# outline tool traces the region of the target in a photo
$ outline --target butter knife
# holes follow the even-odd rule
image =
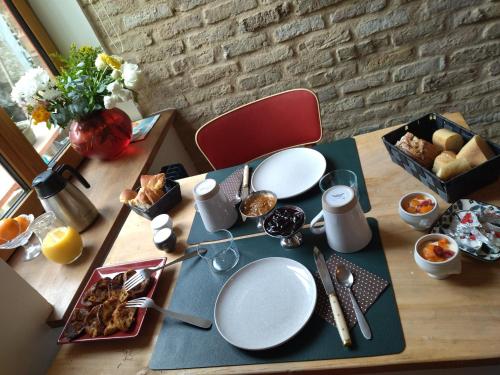
[[[241,201],[242,201],[248,196],[249,192],[249,166],[247,163],[244,167],[243,174],[243,178],[241,186],[241,195],[240,193]]]
[[[322,283],[329,300],[332,310],[336,327],[344,346],[351,346],[351,340],[346,322],[339,302],[336,295],[332,280],[323,255],[317,247],[314,247],[314,255],[316,266],[317,266]]]

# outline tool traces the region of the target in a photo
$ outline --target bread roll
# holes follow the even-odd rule
[[[454,152],[448,151],[444,151],[435,158],[433,167],[432,169],[435,174],[439,178],[444,181],[448,180],[458,175],[471,169],[471,167],[467,160],[463,158],[459,159],[456,156]]]
[[[485,162],[490,159],[495,155],[493,151],[486,142],[480,136],[476,135],[470,139],[460,151],[457,155],[457,158],[462,158],[466,159],[469,163],[471,167],[475,167]]]
[[[464,143],[462,136],[448,129],[442,128],[437,130],[433,134],[432,139],[432,143],[437,146],[442,150],[446,151],[450,150],[456,153],[461,149]]]
[[[401,150],[423,166],[427,168],[431,168],[433,164],[435,158],[440,152],[438,148],[431,143],[421,139],[408,132],[396,143],[396,147],[400,148]]]

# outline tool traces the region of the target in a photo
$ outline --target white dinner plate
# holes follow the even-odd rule
[[[257,167],[252,175],[251,184],[253,191],[266,190],[274,192],[279,200],[296,196],[310,189],[318,182],[325,172],[326,166],[326,161],[323,155],[314,149],[301,147],[281,151],[267,158]]]
[[[239,348],[250,350],[260,350],[272,348],[283,343],[293,337],[307,322],[313,313],[317,297],[316,286],[312,275],[306,267],[292,259],[277,257],[268,257],[250,263],[242,268],[229,278],[220,291],[216,301],[214,315],[215,324],[219,332],[226,341]]]

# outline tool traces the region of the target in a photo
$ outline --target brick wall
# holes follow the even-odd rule
[[[172,106],[179,110],[181,120],[177,129],[198,166],[203,169],[208,166],[197,152],[193,139],[196,129],[206,121],[244,103],[291,88],[306,87],[315,91],[320,99],[325,140],[341,138],[396,124],[416,118],[430,111],[460,111],[475,131],[500,142],[500,2],[493,0],[298,0],[169,0],[92,0],[96,8],[83,3],[83,8],[111,51],[139,63],[149,76],[148,85],[140,92],[139,103],[146,113]],[[106,36],[93,10],[106,9],[123,42],[124,53],[114,47]],[[103,18],[109,29],[109,20]]]

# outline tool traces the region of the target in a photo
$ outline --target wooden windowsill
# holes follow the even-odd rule
[[[18,251],[10,258],[9,263],[19,275],[23,278],[49,302],[53,305],[54,309],[49,321],[52,326],[61,325],[68,317],[73,307],[92,271],[102,264],[117,235],[130,212],[129,208],[119,202],[119,195],[124,188],[132,188],[138,181],[140,175],[146,172],[150,166],[175,117],[175,111],[166,111],[161,113],[159,120],[144,140],[130,145],[124,153],[116,160],[104,162],[96,160],[85,160],[79,169],[80,173],[89,181],[92,188],[88,189],[78,186],[85,193],[98,209],[100,215],[96,222],[82,234],[84,249],[81,257],[71,265],[60,265],[50,262],[42,255],[28,263],[23,261],[24,251]]]

